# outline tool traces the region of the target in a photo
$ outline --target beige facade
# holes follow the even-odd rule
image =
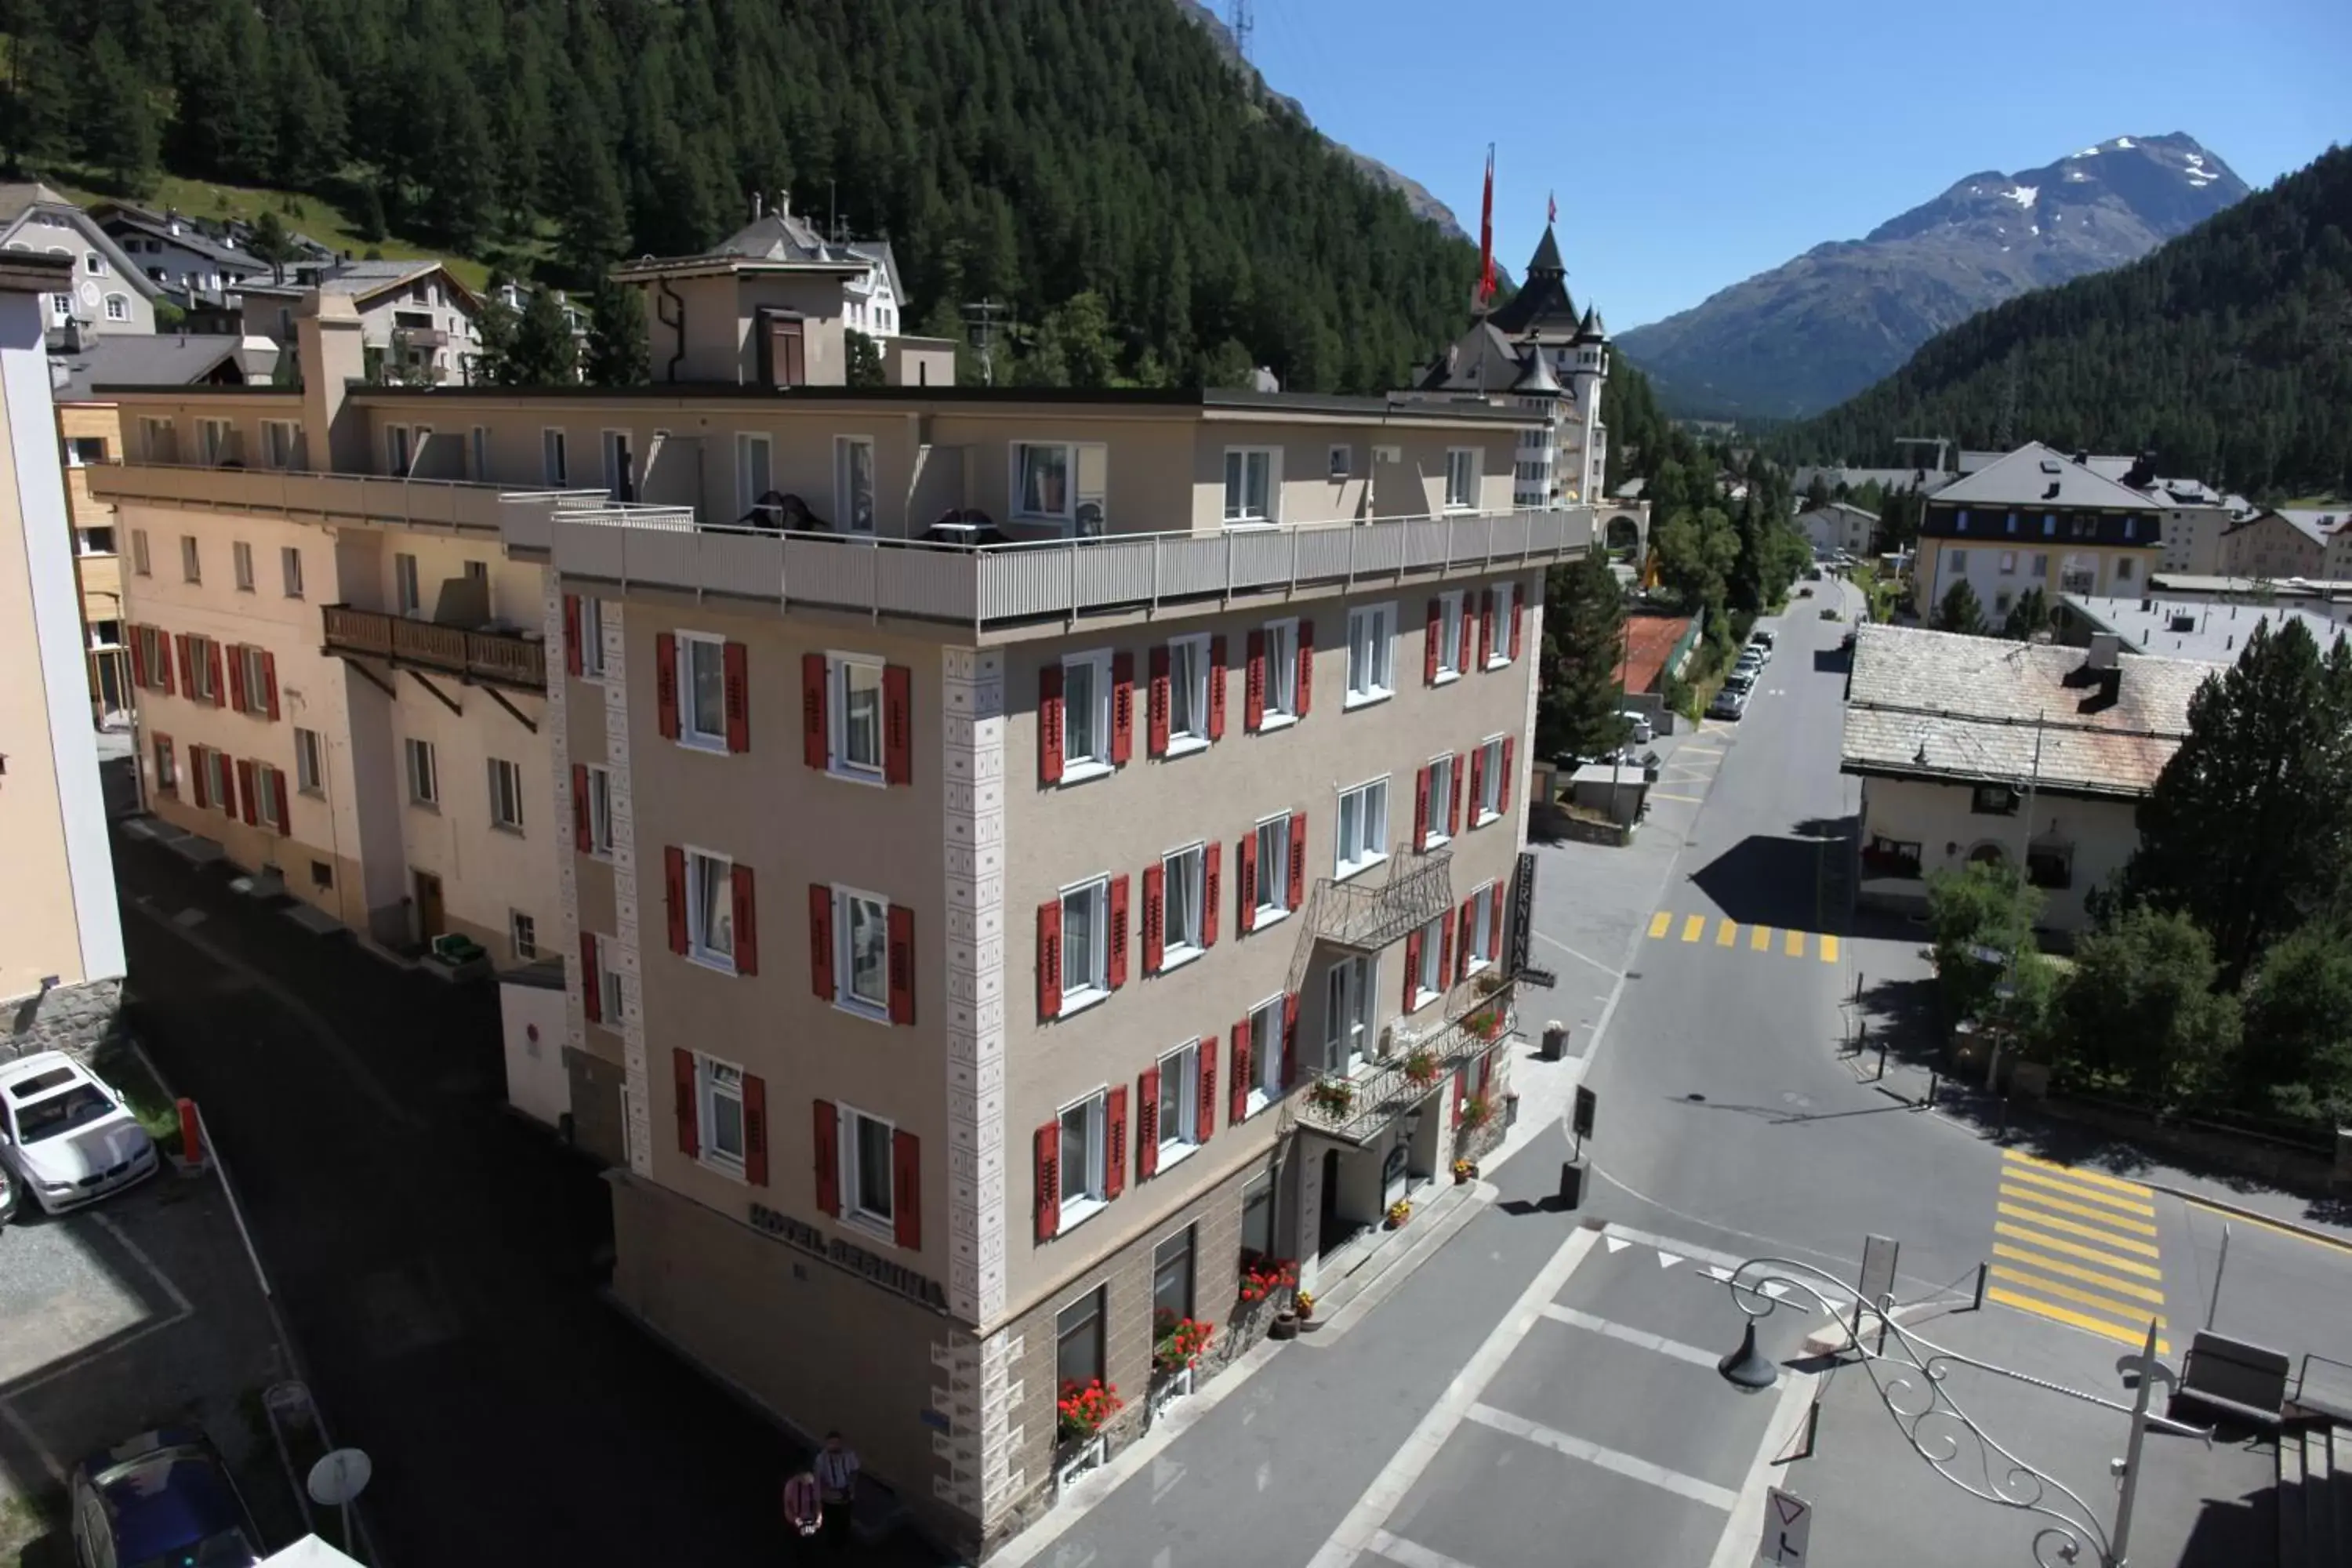
[[[2137,846],[2137,801],[2037,794],[2030,820],[2023,816],[2022,792],[2011,786],[1865,777],[1862,785],[1866,845],[1890,866],[1908,860],[1920,879],[1937,870],[1957,872],[1972,860],[2015,864],[2023,854],[2043,901],[2039,924],[2071,938],[2090,925],[2085,899],[2121,871]],[[1919,881],[1917,898],[1925,900],[1925,883]]]
[[[121,457],[121,431],[118,412],[112,404],[79,403],[58,405],[57,423],[64,459],[68,513],[72,536],[93,722],[104,722],[110,715],[127,715],[131,701],[129,659],[123,635],[122,547],[112,506],[90,495],[88,468]]]
[[[2230,530],[2224,540],[2221,575],[2276,581],[2297,577],[2315,579],[2328,575],[2328,533],[2302,524],[2276,511],[2267,511]]]

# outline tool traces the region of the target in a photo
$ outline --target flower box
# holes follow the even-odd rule
[[[1088,1438],[1062,1443],[1056,1447],[1055,1464],[1055,1484],[1057,1494],[1065,1491],[1085,1474],[1106,1462],[1108,1440],[1100,1434]]]

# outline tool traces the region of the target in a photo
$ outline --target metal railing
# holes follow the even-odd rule
[[[1444,848],[1427,851],[1399,851],[1390,857],[1388,879],[1375,887],[1361,876],[1346,881],[1319,879],[1309,904],[1307,925],[1318,940],[1360,951],[1375,951],[1387,946],[1448,912],[1454,907],[1450,881],[1451,851]]]
[[[1507,980],[1496,984],[1490,972],[1458,984],[1446,994],[1440,1017],[1423,1036],[1407,1034],[1404,1019],[1392,1026],[1386,1054],[1363,1062],[1348,1073],[1319,1073],[1290,1097],[1297,1123],[1354,1145],[1367,1142],[1442,1088],[1451,1075],[1509,1036],[1516,1027],[1516,984]]]
[[[91,465],[86,469],[92,495],[108,501],[253,511],[469,531],[498,532],[509,510],[499,503],[509,492],[495,485],[465,481],[269,468],[215,467],[193,464],[128,463]],[[566,496],[602,506],[609,504],[604,490],[583,492],[541,492],[532,499],[542,512]]]
[[[544,641],[513,634],[485,633],[339,605],[322,605],[324,642],[329,651],[341,655],[363,655],[479,681],[544,692],[546,686]]]

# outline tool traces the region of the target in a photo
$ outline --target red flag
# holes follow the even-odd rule
[[[1492,217],[1494,189],[1494,151],[1491,143],[1486,170],[1481,227],[1481,268],[1477,289],[1477,302],[1482,309],[1496,292],[1496,283],[1493,256],[1493,233]]]

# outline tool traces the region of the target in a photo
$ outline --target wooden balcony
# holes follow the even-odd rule
[[[515,634],[479,632],[338,605],[322,606],[325,647],[333,654],[380,658],[393,665],[456,676],[470,682],[544,693],[546,687],[544,642]]]

